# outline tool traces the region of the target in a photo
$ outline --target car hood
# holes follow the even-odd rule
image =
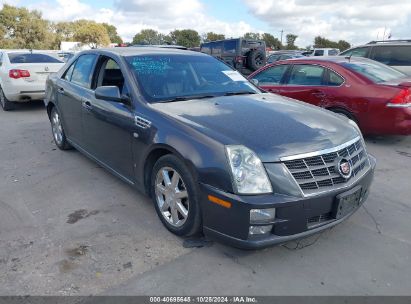
[[[358,131],[348,123],[348,119],[325,110],[288,98],[272,94],[257,94],[253,95],[229,96],[165,103],[151,104],[157,110],[176,119],[225,145],[237,144],[246,146],[256,152],[263,162],[277,162],[282,157],[332,148],[342,144],[359,136]]]

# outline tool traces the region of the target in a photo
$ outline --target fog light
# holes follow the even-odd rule
[[[251,224],[258,223],[267,223],[272,222],[275,218],[275,208],[271,208],[267,209],[251,209],[250,212],[250,222]]]
[[[250,226],[249,231],[249,235],[259,235],[266,234],[270,232],[271,232],[273,225],[265,225],[263,226]]]

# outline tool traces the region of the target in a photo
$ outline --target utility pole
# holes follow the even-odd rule
[[[283,34],[284,30],[282,30],[280,31],[281,35],[281,46],[283,42]]]

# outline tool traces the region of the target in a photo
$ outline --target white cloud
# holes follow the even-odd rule
[[[192,29],[196,30],[201,34],[210,31],[224,34],[229,37],[238,37],[249,31],[257,31],[243,19],[236,22],[228,22],[214,18],[206,14],[206,9],[202,2],[198,0],[134,0],[130,1],[124,0],[115,0],[113,8],[102,8],[97,10],[90,5],[80,0],[57,0],[57,6],[49,1],[45,1],[31,5],[29,9],[37,9],[43,12],[43,16],[48,19],[54,21],[71,21],[79,19],[91,19],[100,22],[107,22],[116,26],[120,35],[127,41],[131,41],[134,35],[138,32],[143,29],[151,28],[166,34],[175,29]]]
[[[343,39],[356,44],[361,44],[377,38],[377,33],[381,40],[386,26],[386,37],[390,33],[396,38],[407,38],[411,24],[411,0],[399,0],[395,1],[389,0],[336,0],[332,1],[324,0],[244,0],[251,14],[257,18],[268,23],[273,31],[277,32],[282,29],[286,32],[298,34],[299,38],[296,43],[301,46],[312,44],[315,36],[320,35],[333,40]]]

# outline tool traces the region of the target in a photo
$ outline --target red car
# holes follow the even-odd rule
[[[383,64],[364,58],[347,58],[341,57],[333,57],[294,59],[273,63],[262,68],[250,75],[249,79],[265,91],[285,96],[306,102],[346,116],[355,121],[359,126],[364,134],[411,135],[411,78],[400,72]]]

